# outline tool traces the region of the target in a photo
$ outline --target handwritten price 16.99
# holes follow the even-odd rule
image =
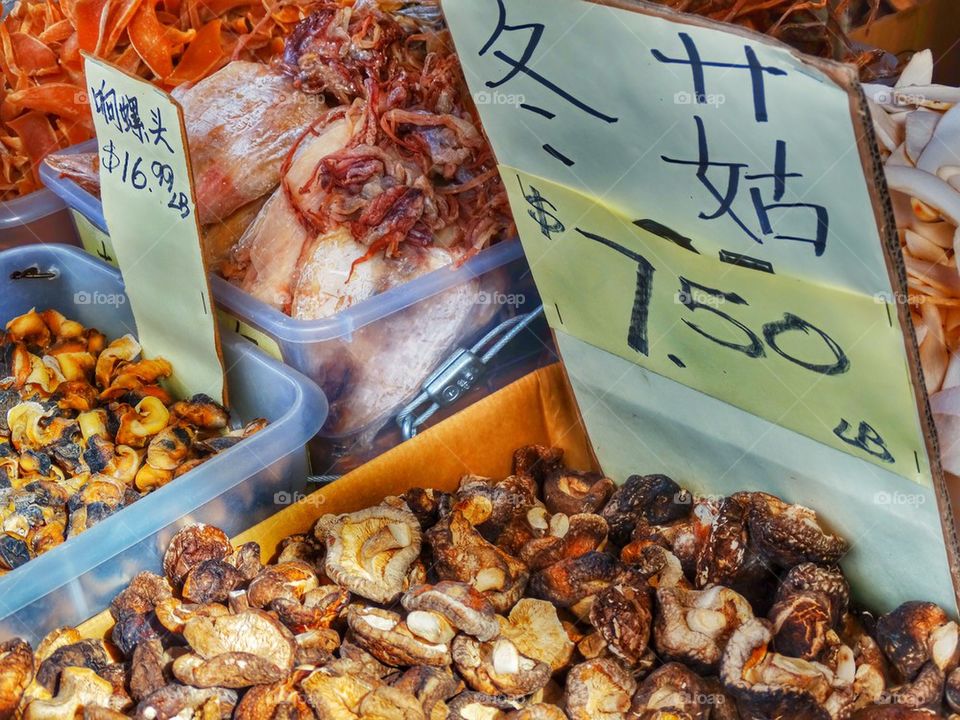
[[[151,193],[156,189],[161,195],[167,198],[167,206],[179,214],[183,220],[190,215],[189,199],[184,193],[174,190],[175,180],[174,170],[170,165],[154,160],[147,166],[142,157],[132,154],[127,150],[118,151],[111,139],[102,147],[101,166],[111,174],[119,174],[122,181],[129,184],[134,189]]]

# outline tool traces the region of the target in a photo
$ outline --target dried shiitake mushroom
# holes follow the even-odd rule
[[[456,494],[413,490],[360,512],[320,517],[310,534],[290,536],[265,568],[256,542],[233,548],[225,533],[205,525],[188,526],[175,535],[163,559],[165,577],[142,572],[113,600],[112,646],[64,628],[47,636],[33,655],[23,643],[0,645],[0,719],[56,718],[169,720],[340,720],[579,720],[835,720],[937,717],[960,706],[960,628],[943,610],[929,603],[908,603],[877,620],[851,605],[849,585],[835,562],[846,543],[822,529],[813,512],[759,492],[696,500],[665,476],[636,476],[603,505],[605,478],[566,469],[560,452],[531,446],[517,451],[513,476],[499,480],[466,476]],[[120,506],[149,452],[99,442],[153,391],[137,397],[119,393],[110,410],[76,419],[76,430],[104,465],[66,498],[85,497],[84,514]],[[0,431],[0,500],[8,499],[16,486],[29,495],[2,528],[16,540],[42,518],[48,526],[59,483],[40,474],[62,472],[74,458],[65,449],[48,464],[14,449]],[[42,395],[14,418],[19,444],[68,428],[46,423],[53,405]],[[115,392],[121,377],[149,377],[157,368],[122,358],[134,350],[120,343],[102,365]],[[196,420],[192,433],[223,421],[213,404],[197,397],[169,414]],[[152,441],[173,452],[177,437],[167,433]]]
[[[443,580],[452,580],[466,583],[485,595],[497,612],[505,612],[516,603],[522,595],[529,577],[529,573],[524,563],[510,556],[483,538],[473,525],[489,516],[490,504],[481,495],[456,504],[449,513],[424,534],[433,553],[436,574]]]
[[[354,605],[347,611],[347,620],[355,642],[380,661],[393,666],[404,666],[419,665],[440,666],[449,665],[451,660],[449,643],[452,637],[442,641],[420,637],[415,634],[400,615],[380,608],[358,606]]]
[[[413,513],[383,505],[336,517],[326,516],[319,520],[314,532],[326,545],[325,571],[329,578],[353,593],[369,600],[386,603],[393,602],[405,589],[407,574],[419,556],[421,543],[421,532],[419,523]]]
[[[792,505],[771,494],[756,492],[751,494],[751,505],[749,517],[750,538],[761,554],[770,562],[787,569],[805,562],[827,565],[833,565],[847,552],[848,544],[844,539],[823,529],[814,511],[799,505]]]
[[[13,639],[0,644],[0,720],[6,720],[12,718],[20,703],[21,698],[25,690],[33,678],[34,670],[34,658],[33,653],[29,645],[20,639]]]
[[[600,514],[608,522],[610,540],[621,547],[628,543],[637,524],[643,519],[654,525],[664,524],[685,517],[690,512],[690,504],[679,485],[666,475],[651,475],[643,476],[635,475],[628,478],[623,485],[617,488]]]
[[[598,659],[585,662],[572,668],[567,676],[564,700],[565,709],[570,720],[617,720],[626,716],[631,707],[632,699],[636,690],[636,682],[632,675],[613,659]]]

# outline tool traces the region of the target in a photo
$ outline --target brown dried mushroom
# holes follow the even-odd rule
[[[662,666],[649,675],[641,684],[633,698],[629,716],[638,720],[654,720],[659,718],[674,717],[692,720],[707,720],[711,712],[711,705],[705,682],[688,668],[678,663],[669,663]]]
[[[465,635],[458,635],[452,643],[452,658],[457,671],[471,689],[489,695],[505,695],[511,697],[526,696],[544,687],[550,679],[552,672],[548,664],[522,654],[514,643],[507,638],[501,637],[482,643],[475,638]]]
[[[902,681],[910,681],[914,679],[922,666],[932,659],[943,670],[951,670],[955,667],[958,644],[957,626],[940,607],[928,602],[907,602],[877,620],[876,637],[881,648],[896,669]]]
[[[451,660],[449,642],[437,642],[415,635],[401,616],[390,611],[372,607],[352,606],[347,613],[347,620],[355,642],[380,661],[393,666],[427,665],[434,666],[450,665]]]
[[[760,552],[768,561],[787,569],[805,562],[827,565],[834,565],[847,552],[848,546],[844,539],[823,529],[814,511],[799,505],[792,505],[770,494],[757,492],[751,494],[751,505],[749,517],[750,536]]]
[[[645,520],[654,525],[664,524],[685,517],[690,511],[689,500],[677,483],[665,475],[651,475],[643,476],[635,475],[628,478],[613,494],[601,513],[609,526],[610,540],[621,547],[630,542],[631,536],[639,521]]]
[[[590,622],[611,652],[629,666],[635,666],[640,663],[648,651],[653,619],[653,609],[650,591],[645,587],[640,587],[624,582],[618,582],[598,592],[590,609]]]
[[[508,555],[482,537],[471,520],[480,521],[489,515],[489,503],[484,503],[482,498],[459,503],[432,528],[425,533],[435,561],[435,570],[440,579],[464,582],[485,595],[498,613],[506,611],[521,598],[530,574],[522,562]]]
[[[20,639],[13,639],[0,644],[0,720],[6,720],[12,718],[20,703],[21,698],[25,690],[33,678],[34,670],[34,655],[29,645]]]
[[[181,587],[189,572],[203,562],[209,560],[223,560],[232,554],[233,548],[226,534],[218,528],[204,524],[194,524],[183,528],[174,535],[163,557],[163,567],[165,575],[174,586]]]
[[[433,613],[440,616],[453,627],[482,641],[488,640],[500,633],[500,626],[493,606],[484,595],[466,583],[450,581],[442,581],[434,585],[421,585],[413,587],[402,597],[402,605],[411,615],[417,611]]]
[[[386,603],[394,601],[404,590],[408,572],[420,554],[421,532],[418,520],[412,513],[383,505],[335,517],[325,516],[319,520],[314,532],[326,545],[325,571],[328,577],[351,592],[372,601]]]
[[[627,672],[613,659],[598,659],[583,663],[572,668],[567,677],[564,699],[565,709],[570,720],[618,720],[625,717],[631,706],[633,696],[636,690],[636,682],[631,674]]]

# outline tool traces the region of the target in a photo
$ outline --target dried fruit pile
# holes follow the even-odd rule
[[[204,395],[177,402],[158,384],[172,373],[171,364],[162,358],[140,359],[140,344],[129,334],[111,342],[98,330],[85,327],[54,310],[31,311],[8,322],[0,347],[0,576],[83,531],[151,491],[157,489],[261,428],[266,422],[258,419],[240,430],[229,430],[227,411]]]
[[[546,720],[833,718],[929,718],[960,700],[958,626],[936,605],[914,601],[877,620],[851,609],[849,585],[836,565],[848,544],[822,528],[814,512],[760,492],[742,492],[720,500],[696,500],[665,475],[633,476],[617,489],[608,477],[566,469],[559,450],[528,446],[515,453],[513,475],[501,481],[467,475],[453,494],[418,488],[356,513],[321,516],[310,533],[286,538],[272,564],[262,568],[256,542],[234,548],[221,530],[196,524],[178,532],[163,558],[164,577],[142,572],[112,603],[112,643],[123,657],[115,662],[100,640],[82,640],[74,630],[58,630],[42,641],[35,654],[21,641],[8,641],[0,658],[0,718],[19,710],[24,718],[175,718],[308,719],[313,718]]]

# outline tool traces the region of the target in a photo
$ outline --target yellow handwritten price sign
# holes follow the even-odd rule
[[[594,200],[561,185],[503,165],[502,172],[547,316],[553,327],[736,406],[928,485],[929,470],[905,365],[902,336],[888,303],[880,299],[772,274],[765,268],[720,262],[701,253],[696,242],[659,236]]]
[[[553,327],[782,426],[928,486],[932,483],[924,417],[905,338],[908,314],[894,302],[905,283],[896,270],[898,244],[884,213],[882,170],[872,156],[854,68],[808,57],[772,40],[644,3],[521,0],[442,0],[474,100],[500,162],[521,238]]]
[[[116,259],[122,273],[144,352],[165,357],[173,364],[172,390],[186,397],[200,392],[226,401],[224,377],[216,318],[203,259],[181,109],[166,93],[93,57],[85,56],[85,72],[97,135],[103,208]]]

